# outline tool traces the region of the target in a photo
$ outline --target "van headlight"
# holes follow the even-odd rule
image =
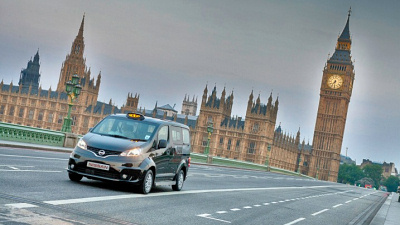
[[[78,147],[84,150],[87,150],[87,146],[86,142],[82,139],[80,139],[77,144]]]
[[[132,149],[125,151],[120,154],[120,156],[137,156],[141,154],[142,150],[141,148],[135,148],[133,149]]]

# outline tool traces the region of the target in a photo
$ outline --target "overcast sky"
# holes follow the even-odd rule
[[[39,48],[42,89],[56,89],[62,65],[78,32],[82,18],[85,13],[84,33],[86,65],[91,68],[92,76],[96,78],[100,71],[102,75],[99,100],[108,103],[110,98],[119,108],[125,103],[128,93],[140,94],[139,107],[153,110],[156,100],[159,106],[169,104],[180,112],[185,94],[198,97],[199,104],[207,82],[210,91],[216,83],[219,98],[225,86],[228,93],[234,92],[233,116],[245,116],[248,98],[252,90],[256,96],[260,94],[262,103],[266,103],[271,91],[274,99],[279,96],[279,108],[277,121],[285,132],[295,135],[300,126],[302,139],[311,144],[315,125],[323,69],[329,54],[333,54],[338,37],[346,23],[348,11],[351,5],[350,30],[352,38],[352,58],[355,62],[355,83],[349,108],[342,149],[342,155],[347,154],[359,164],[365,159],[380,162],[394,162],[400,169],[400,90],[399,64],[400,60],[400,0],[377,1],[355,0],[337,0],[333,1],[307,0],[288,1],[284,0],[260,0],[140,1],[91,1],[66,1],[44,0],[40,1],[2,0],[0,4],[0,77],[6,84],[18,82],[20,73]]]

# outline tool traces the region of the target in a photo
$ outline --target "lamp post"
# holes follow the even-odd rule
[[[204,151],[204,154],[208,155],[209,153],[209,147],[210,143],[211,135],[213,132],[213,125],[212,121],[209,121],[208,123],[207,130],[208,134],[207,145]]]
[[[77,99],[81,92],[82,87],[79,83],[78,85],[79,80],[79,76],[76,74],[75,73],[72,77],[72,79],[66,82],[66,91],[70,101],[68,103],[68,112],[67,117],[65,117],[61,131],[70,133],[71,131],[71,126],[72,122],[71,115],[71,109],[73,105],[73,101],[76,99]]]
[[[297,173],[301,174],[300,173],[300,164],[301,160],[301,156],[300,154],[298,161],[298,168]]]
[[[271,146],[269,143],[267,148],[268,152],[266,159],[265,164],[267,167],[267,171],[270,171],[269,160],[269,156],[271,148]]]

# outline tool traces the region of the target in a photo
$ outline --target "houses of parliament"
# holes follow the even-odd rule
[[[39,50],[28,63],[26,68],[21,71],[18,84],[4,84],[3,79],[0,84],[0,121],[45,129],[60,131],[68,108],[68,96],[65,91],[65,85],[75,73],[80,77],[79,82],[82,87],[81,93],[74,103],[72,110],[72,132],[76,134],[84,134],[107,115],[115,113],[122,113],[139,111],[148,116],[172,120],[186,124],[191,128],[192,152],[203,153],[207,144],[208,136],[207,127],[212,122],[214,130],[210,138],[209,155],[246,161],[299,172],[303,174],[323,180],[336,181],[338,174],[341,150],[348,108],[351,96],[354,79],[354,68],[351,58],[351,42],[349,27],[350,11],[346,24],[341,34],[338,38],[334,53],[327,61],[323,69],[319,103],[312,145],[301,140],[299,129],[294,136],[282,132],[281,126],[276,123],[279,105],[279,98],[274,98],[271,94],[265,102],[261,101],[261,95],[254,96],[253,91],[249,92],[246,114],[244,118],[231,116],[231,112],[234,99],[233,93],[226,93],[225,86],[219,96],[216,86],[209,88],[206,84],[200,103],[199,115],[196,115],[197,107],[197,98],[190,99],[188,95],[184,97],[181,114],[168,105],[160,107],[155,106],[153,110],[138,109],[140,95],[129,93],[123,106],[119,108],[110,102],[106,103],[98,100],[102,76],[101,72],[92,77],[91,69],[86,67],[84,55],[85,45],[83,36],[85,16],[83,16],[78,33],[61,67],[59,79],[56,90],[49,89],[45,90],[39,85],[41,76]]]

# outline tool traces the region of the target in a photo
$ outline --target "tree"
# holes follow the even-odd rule
[[[400,185],[400,181],[398,177],[394,176],[389,176],[383,183],[383,185],[387,187],[387,191],[390,192],[395,192],[397,191],[397,187]]]
[[[381,165],[373,164],[368,164],[370,165],[366,165],[363,170],[366,177],[368,177],[372,179],[375,183],[375,185],[374,185],[378,190],[382,176],[382,174],[383,170]]]
[[[361,187],[365,187],[365,185],[374,185],[374,183],[373,179],[372,179],[368,177],[365,177],[361,179],[356,181],[356,185]]]
[[[338,182],[341,183],[348,183],[352,185],[355,184],[356,181],[359,180],[364,177],[364,173],[363,172],[359,167],[354,164],[343,164],[339,166]]]

